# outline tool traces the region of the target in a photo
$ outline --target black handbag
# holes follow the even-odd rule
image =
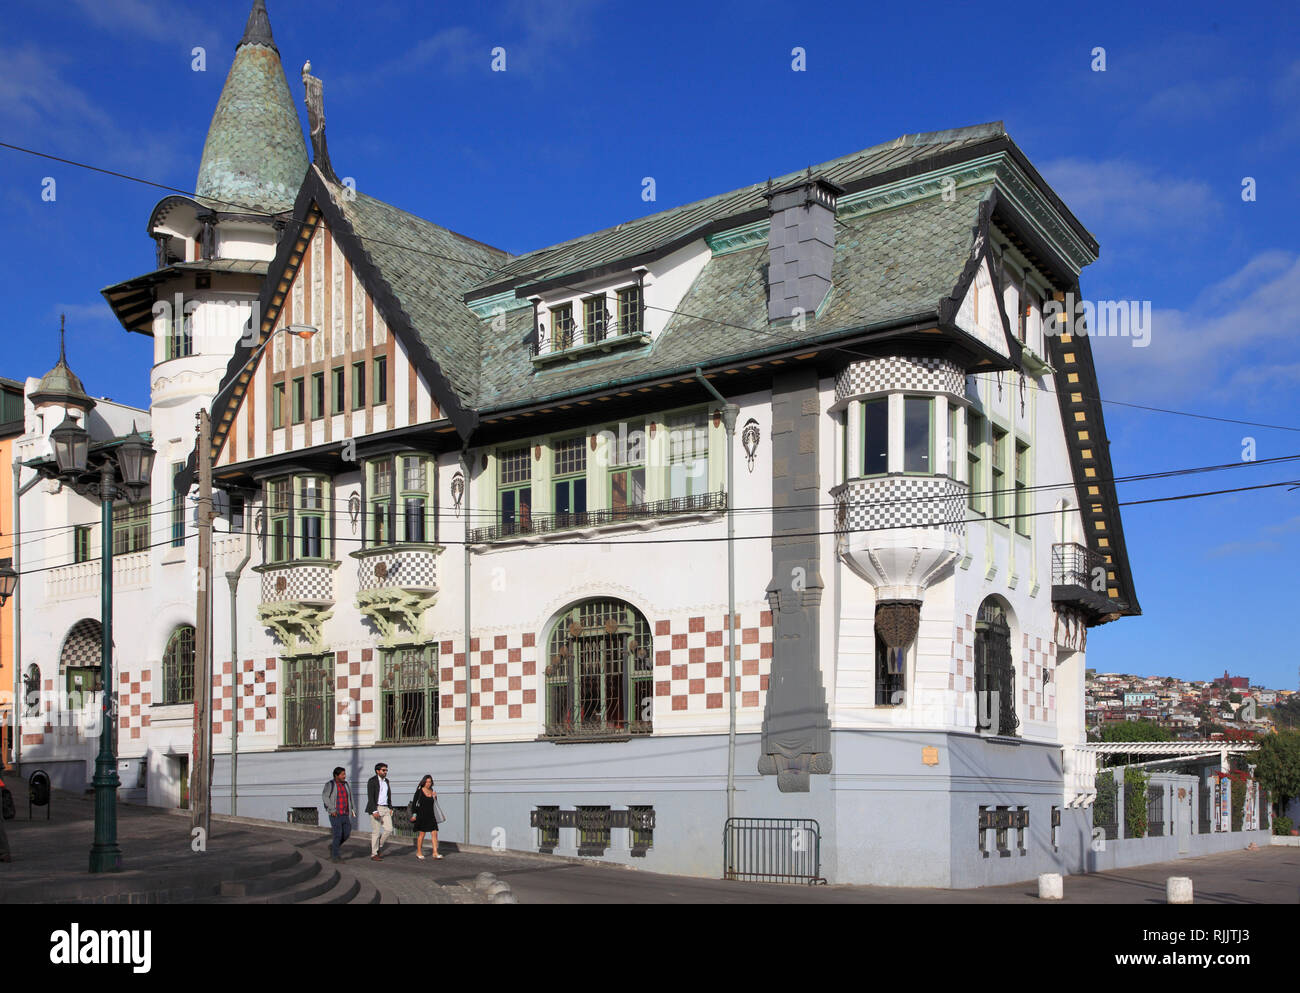
[[[16,810],[12,795],[8,788],[0,789],[0,814],[6,820],[13,820],[16,816]]]

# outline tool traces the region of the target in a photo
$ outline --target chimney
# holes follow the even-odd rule
[[[765,194],[770,206],[771,222],[769,238],[768,294],[769,320],[774,322],[796,316],[796,307],[803,315],[811,316],[824,299],[830,288],[835,241],[835,210],[838,197],[844,192],[841,187],[823,178],[809,176]]]

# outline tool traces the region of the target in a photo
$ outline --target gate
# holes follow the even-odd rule
[[[817,820],[802,818],[729,818],[724,824],[724,879],[765,882],[823,884],[827,881],[820,875],[820,829]]]

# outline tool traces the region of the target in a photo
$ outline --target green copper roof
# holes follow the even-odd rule
[[[87,395],[81,381],[71,370],[67,363],[63,344],[61,340],[59,359],[55,366],[42,378],[37,387],[29,396],[34,403],[49,402],[58,402],[89,409],[95,405],[95,401]]]
[[[206,137],[195,193],[216,209],[241,213],[244,207],[273,213],[290,210],[307,170],[308,160],[302,129],[271,31],[263,1],[256,0],[225,83]]]

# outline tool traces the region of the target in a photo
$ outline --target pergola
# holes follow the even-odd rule
[[[1066,746],[1063,750],[1063,770],[1065,785],[1065,806],[1070,807],[1089,807],[1095,801],[1097,794],[1095,782],[1100,757],[1111,755],[1131,755],[1150,756],[1149,760],[1137,764],[1146,765],[1175,761],[1186,761],[1218,756],[1222,773],[1229,771],[1228,758],[1229,754],[1244,754],[1258,749],[1258,743],[1203,741],[1184,741],[1180,742],[1117,742],[1105,743],[1091,742]]]

